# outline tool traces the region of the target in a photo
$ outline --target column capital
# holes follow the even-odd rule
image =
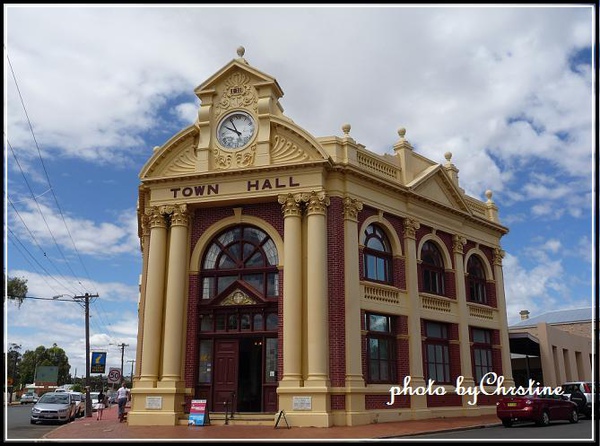
[[[416,230],[420,229],[420,224],[416,219],[410,218],[406,218],[404,221],[404,236],[405,238],[409,238],[416,239]]]
[[[157,206],[153,206],[145,209],[145,214],[149,223],[150,229],[157,228],[166,228],[167,224],[163,214],[162,209]]]
[[[189,223],[190,217],[190,213],[188,208],[186,204],[180,204],[172,206],[173,209],[171,213],[171,226],[183,226],[187,227]]]
[[[284,217],[295,216],[301,216],[301,211],[300,204],[302,199],[301,194],[292,194],[290,193],[286,195],[278,195],[278,201],[282,206],[282,212]]]
[[[359,200],[348,197],[343,198],[343,213],[344,219],[348,220],[357,221],[358,217],[358,213],[363,209],[363,203]]]
[[[326,212],[327,205],[328,207],[331,201],[324,191],[313,191],[311,192],[302,194],[302,201],[307,203],[307,215],[315,214],[319,214],[324,215]]]
[[[463,250],[464,246],[467,242],[466,238],[462,236],[455,234],[454,234],[452,238],[453,242],[453,252],[457,254],[463,254]]]
[[[498,247],[494,248],[493,257],[493,264],[497,266],[502,266],[502,259],[503,259],[505,255],[505,251]]]

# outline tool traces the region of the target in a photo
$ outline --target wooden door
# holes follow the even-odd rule
[[[237,389],[238,381],[238,339],[228,340],[221,340],[217,339],[215,342],[214,377],[213,398],[211,406],[211,410],[217,412],[225,412],[225,407],[224,402],[229,401],[229,411],[232,411],[232,398]]]

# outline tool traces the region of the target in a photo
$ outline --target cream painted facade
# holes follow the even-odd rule
[[[592,309],[590,308],[590,319],[586,321],[564,322],[559,323],[535,322],[528,324],[526,319],[516,326],[509,328],[509,335],[514,343],[517,356],[512,359],[512,367],[515,377],[519,376],[519,380],[525,382],[529,379],[538,380],[543,386],[557,387],[566,382],[577,381],[592,381],[594,355]],[[525,344],[522,339],[529,339]]]
[[[464,376],[464,386],[473,385],[475,374],[488,369],[504,376],[506,385],[512,384],[500,240],[508,230],[500,223],[490,190],[483,202],[466,195],[459,185],[458,172],[447,152],[443,166],[416,153],[401,128],[392,154],[376,155],[350,137],[350,125],[343,125],[341,136],[315,137],[286,117],[279,101],[284,93],[275,79],[249,65],[240,50],[237,57],[194,90],[201,102],[196,122],[156,149],[140,173],[138,219],[143,261],[140,289],[138,348],[129,423],[133,425],[172,425],[186,423],[191,399],[206,398],[211,412],[223,411],[222,401],[229,400],[235,411],[272,414],[274,418],[283,410],[291,426],[353,425],[442,416],[476,415],[495,412],[494,399],[481,400],[478,406],[468,405],[469,397],[455,395],[455,377]],[[408,395],[389,407],[390,389],[410,377],[412,387],[425,386],[431,374],[442,378],[446,396]],[[473,261],[482,275],[476,281],[469,273]],[[247,112],[236,120],[228,120],[232,112]],[[242,137],[250,139],[233,147]]]

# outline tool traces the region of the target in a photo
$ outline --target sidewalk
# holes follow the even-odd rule
[[[44,436],[42,440],[55,440],[76,439],[88,441],[117,441],[143,439],[147,441],[170,439],[176,441],[191,441],[200,439],[225,441],[233,439],[237,442],[250,441],[273,441],[302,440],[309,441],[313,440],[376,439],[387,439],[418,434],[483,427],[501,423],[495,415],[475,417],[442,418],[422,420],[410,420],[399,422],[372,424],[360,426],[320,428],[312,427],[280,427],[276,428],[269,426],[222,425],[194,426],[129,426],[126,422],[120,423],[117,418],[117,405],[104,410],[102,421],[96,421],[96,413],[91,417],[85,417],[58,427]]]

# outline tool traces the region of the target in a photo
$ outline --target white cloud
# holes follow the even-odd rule
[[[25,200],[21,204],[18,215],[14,212],[9,212],[11,230],[27,239],[34,238],[38,245],[49,246],[55,246],[55,242],[61,247],[61,251],[74,252],[91,256],[113,256],[119,254],[139,255],[139,239],[137,235],[137,218],[133,209],[128,212],[122,212],[118,220],[119,224],[96,222],[86,219],[80,219],[63,214],[64,218],[55,210],[38,199],[37,201]]]
[[[407,127],[407,137],[428,157],[441,160],[445,151],[453,151],[466,189],[481,194],[486,188],[501,191],[512,175],[486,155],[471,156],[487,147],[498,158],[522,157],[557,160],[557,153],[568,153],[560,167],[577,176],[590,164],[590,109],[581,107],[582,102],[591,105],[591,72],[584,76],[569,71],[565,55],[592,42],[589,11],[579,8],[424,8],[391,6],[387,8],[317,7],[232,8],[172,7],[106,8],[9,8],[12,38],[8,50],[39,135],[48,147],[58,146],[65,155],[104,162],[128,157],[133,147],[144,145],[140,133],[156,125],[159,110],[170,96],[185,95],[191,98],[195,87],[233,57],[238,46],[246,45],[246,57],[252,65],[277,77],[287,94],[282,100],[283,107],[295,121],[317,136],[339,134],[342,123],[350,122],[354,138],[376,152],[389,151],[397,137],[397,127]],[[22,144],[27,138],[23,115],[9,114],[11,135]],[[263,19],[269,13],[269,27],[259,27],[246,35],[235,25]],[[523,122],[507,124],[509,117],[526,115],[544,130],[539,135]],[[176,114],[188,123],[193,114],[189,100],[174,105]],[[490,172],[486,184],[469,173],[475,169]],[[561,143],[555,135],[559,131],[570,133],[570,142]],[[360,62],[363,54],[370,54],[369,63]],[[513,32],[504,31],[508,22]]]

